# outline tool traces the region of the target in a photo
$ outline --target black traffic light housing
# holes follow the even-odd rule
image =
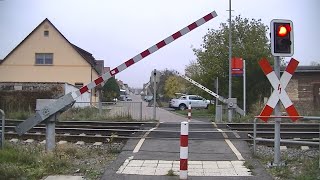
[[[277,19],[273,19],[271,22],[271,51],[273,56],[276,56],[289,57],[293,55],[294,48],[293,33],[293,24],[291,20]]]

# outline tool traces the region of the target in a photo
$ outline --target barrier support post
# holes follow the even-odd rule
[[[180,145],[180,176],[179,176],[181,180],[185,180],[188,179],[188,135],[189,123],[187,122],[181,122],[181,128]]]
[[[57,113],[53,115],[49,118],[46,121],[46,147],[45,145],[46,152],[52,152],[55,148],[55,124],[58,118],[59,114],[59,112],[57,112]]]
[[[188,109],[188,122],[192,121],[191,120],[191,102],[189,102]]]

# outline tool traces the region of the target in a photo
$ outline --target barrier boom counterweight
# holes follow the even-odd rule
[[[134,64],[153,53],[193,30],[209,21],[217,16],[217,13],[214,11],[192,23],[161,41],[147,49],[120,65],[108,72],[104,74],[95,80],[79,89],[80,90],[70,93],[69,93],[60,98],[55,102],[46,106],[43,108],[33,116],[29,118],[20,124],[15,128],[18,134],[21,135],[25,133],[39,123],[47,119],[51,116],[60,111],[67,109],[74,103],[76,98],[80,96],[84,93],[94,88],[98,85],[119,73]]]

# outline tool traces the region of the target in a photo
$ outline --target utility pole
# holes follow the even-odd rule
[[[232,53],[232,42],[231,33],[232,35],[231,26],[231,0],[229,0],[229,98],[233,97],[232,96],[232,80],[231,69]],[[233,110],[229,108],[228,111],[228,122],[232,122],[232,112]]]

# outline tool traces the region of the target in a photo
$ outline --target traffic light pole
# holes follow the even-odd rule
[[[275,122],[274,147],[274,159],[273,166],[280,166],[280,160],[281,162],[280,156],[281,158],[280,145],[280,130],[281,118],[275,118]],[[279,80],[280,78],[280,56],[275,56],[274,59],[274,70]],[[280,107],[280,102],[278,102],[274,109],[275,116],[281,116]]]

